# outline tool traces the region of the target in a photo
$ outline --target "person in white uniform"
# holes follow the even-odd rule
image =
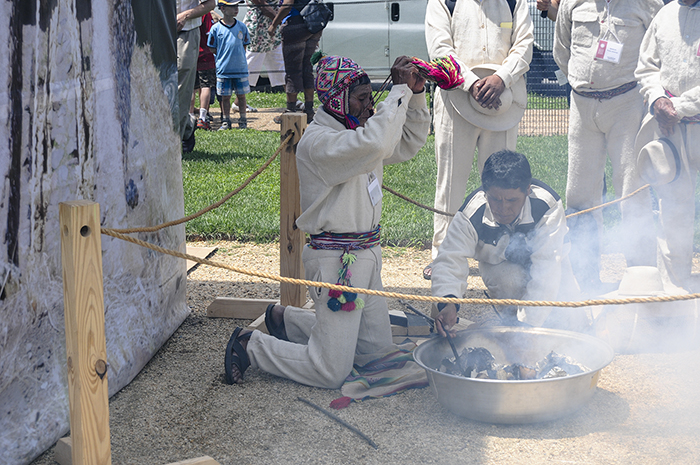
[[[637,146],[641,147],[638,160],[641,172],[645,173],[654,186],[659,199],[661,230],[658,240],[662,276],[676,286],[691,290],[691,284],[695,207],[695,182],[700,163],[700,2],[693,0],[679,0],[669,3],[661,9],[652,22],[643,40],[635,74],[641,85],[641,92],[650,109],[637,140]],[[654,144],[663,143],[663,150],[654,150]],[[645,140],[647,136],[655,133],[653,141]],[[658,175],[665,172],[668,176]]]
[[[463,297],[466,292],[470,258],[478,260],[480,273],[490,297],[498,299],[547,300],[568,300],[577,296],[578,290],[568,259],[567,226],[562,201],[555,191],[543,182],[532,178],[530,166],[525,156],[517,152],[505,150],[491,155],[486,161],[482,174],[482,186],[470,194],[450,225],[445,239],[433,264],[432,295],[442,297]],[[511,325],[527,324],[535,326],[547,325],[580,329],[588,324],[585,312],[579,310],[559,309],[550,316],[551,309],[540,307],[521,308],[507,307],[498,311],[503,323]],[[439,313],[435,315],[438,330],[441,334],[455,324],[458,307],[454,304],[439,303],[436,309]]]
[[[616,197],[626,196],[644,185],[637,170],[634,142],[644,114],[644,102],[638,91],[638,84],[634,74],[643,37],[658,10],[663,6],[662,0],[562,0],[558,7],[553,53],[556,63],[566,75],[572,87],[568,141],[568,167],[566,197],[567,214],[601,205],[605,178],[605,165],[608,157],[612,165],[612,183]],[[571,263],[579,284],[587,295],[601,294],[600,262],[603,221],[602,209],[574,217],[568,222],[571,233]],[[621,203],[622,227],[618,237],[622,237],[623,252],[629,266],[653,266],[656,262],[650,191],[646,189]]]
[[[318,64],[315,86],[322,105],[297,146],[297,164],[299,175],[302,213],[296,222],[300,229],[310,234],[310,243],[304,248],[302,256],[307,279],[368,289],[382,290],[381,271],[380,222],[382,201],[381,185],[384,165],[410,160],[426,142],[430,121],[422,79],[408,57],[398,57],[391,70],[394,85],[375,113],[370,80],[365,72],[349,58],[324,56]],[[392,345],[388,308],[384,298],[318,288],[309,288],[316,312],[293,307],[270,306],[266,314],[266,324],[271,335],[258,332],[234,331],[226,351],[226,378],[229,383],[240,382],[248,365],[307,385],[325,388],[339,388],[351,371],[356,356],[373,354]]]
[[[519,122],[523,115],[527,102],[525,76],[532,58],[533,26],[526,0],[488,0],[478,1],[428,0],[425,21],[425,34],[430,60],[451,55],[459,65],[464,84],[453,90],[436,89],[434,107],[435,153],[437,164],[436,192],[434,205],[437,210],[454,214],[463,202],[475,152],[478,148],[478,167],[480,172],[489,155],[503,149],[515,150]],[[451,220],[449,216],[436,213],[434,217],[434,231],[431,255],[435,258]],[[430,264],[424,271],[424,278],[430,279],[431,269]]]

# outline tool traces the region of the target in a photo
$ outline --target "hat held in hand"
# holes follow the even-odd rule
[[[483,107],[472,95],[470,91],[451,92],[444,97],[450,101],[456,112],[472,124],[483,129],[494,131],[502,131],[507,130],[517,125],[524,114],[527,104],[527,93],[525,79],[521,77],[514,82],[511,88],[506,88],[499,97],[501,104],[497,109]],[[493,64],[481,64],[471,68],[471,71],[481,79],[494,74],[501,66]]]
[[[676,128],[673,135],[667,137],[662,134],[656,118],[651,114],[647,114],[643,121],[635,142],[635,153],[637,153],[637,165],[640,176],[644,181],[652,185],[662,185],[670,183],[678,179],[683,169],[688,170],[688,164],[684,151],[680,131]]]

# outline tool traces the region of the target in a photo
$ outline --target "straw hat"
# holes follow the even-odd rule
[[[680,132],[677,128],[671,136],[667,137],[661,133],[657,120],[650,112],[644,119],[635,141],[635,152],[637,156],[637,164],[640,176],[646,182],[653,185],[662,185],[670,183],[678,179],[683,169],[688,169],[688,163],[684,151]]]
[[[450,101],[454,108],[464,119],[481,128],[493,131],[501,131],[509,129],[517,125],[523,116],[527,103],[527,92],[524,78],[519,78],[511,88],[506,88],[500,97],[501,104],[498,109],[491,109],[483,107],[474,99],[470,92],[459,91],[447,92],[446,97]],[[482,64],[471,68],[471,71],[481,79],[493,74],[501,66],[493,64]]]

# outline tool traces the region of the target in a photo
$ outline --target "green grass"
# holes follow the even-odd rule
[[[198,132],[196,151],[183,155],[183,173],[186,214],[193,213],[220,199],[237,187],[265,161],[279,146],[279,133],[244,130],[246,131]],[[221,207],[188,223],[186,229],[189,238],[224,239],[263,242],[276,241],[279,236],[279,162],[277,160],[244,190]],[[388,244],[418,246],[427,244],[432,236],[433,214],[408,203],[385,191],[382,223],[384,242]],[[411,161],[385,167],[384,183],[389,187],[425,205],[433,205],[436,171],[434,155],[434,137],[430,136],[427,143]],[[533,167],[534,175],[562,193],[566,182],[566,137],[520,137],[517,149],[528,155]],[[479,186],[476,168],[474,165],[467,187],[468,192]]]
[[[528,93],[528,98],[527,109],[568,109],[569,105],[566,97],[548,97],[535,93]]]
[[[217,201],[244,182],[276,149],[280,142],[278,133],[247,130],[246,131],[198,132],[196,150],[188,154],[183,154],[183,178],[186,214],[193,213]],[[186,227],[187,234],[191,237],[218,239],[236,239],[245,241],[268,242],[276,240],[279,235],[279,160],[275,161],[246,188],[222,206],[188,223]]]

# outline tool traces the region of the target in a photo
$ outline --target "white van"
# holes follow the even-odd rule
[[[383,81],[390,73],[391,66],[397,57],[402,55],[415,56],[427,60],[428,54],[425,40],[424,23],[427,0],[402,0],[392,1],[370,0],[350,0],[326,1],[325,2],[334,14],[323,32],[320,46],[324,54],[346,56],[357,62],[373,80]]]

